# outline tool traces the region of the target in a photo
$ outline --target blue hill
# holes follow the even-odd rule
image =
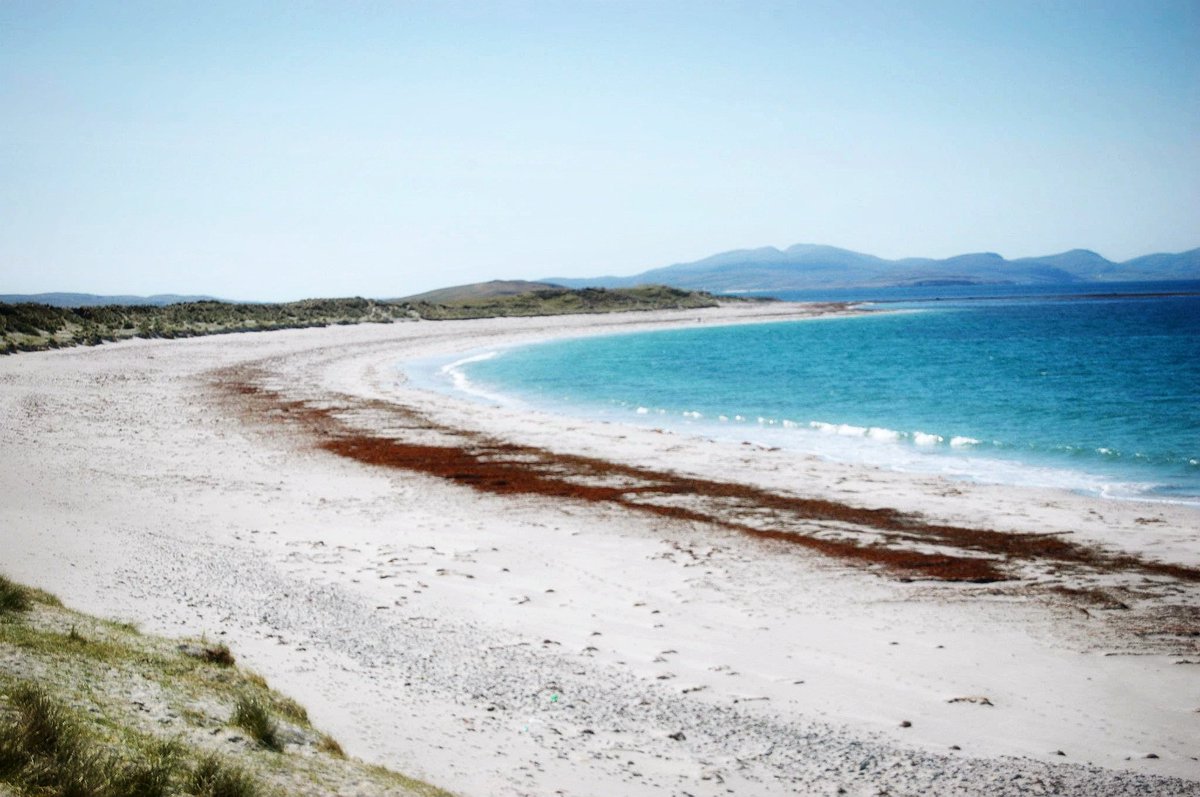
[[[552,277],[543,281],[571,287],[623,287],[653,283],[687,289],[717,292],[802,290],[813,289],[961,284],[1026,285],[1116,281],[1164,281],[1200,279],[1200,248],[1177,254],[1153,254],[1118,263],[1111,261],[1092,251],[1079,249],[1052,255],[1009,260],[993,252],[965,254],[945,259],[915,258],[892,260],[829,246],[798,244],[783,250],[772,247],[724,252],[697,261],[658,268],[630,276],[609,276],[585,279]]]

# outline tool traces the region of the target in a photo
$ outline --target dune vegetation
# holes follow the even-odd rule
[[[685,290],[659,285],[644,285],[639,287],[614,289],[596,288],[573,289],[554,287],[540,289],[514,295],[468,296],[461,298],[447,298],[436,304],[423,301],[414,302],[411,306],[416,314],[425,319],[458,319],[513,316],[535,316],[677,309],[692,309],[718,306],[718,299],[711,294]]]
[[[160,306],[142,305],[113,305],[66,308],[34,303],[0,304],[0,353],[97,344],[128,338],[173,338],[231,332],[242,332],[374,322],[389,322],[413,317],[407,307],[368,299],[319,299],[277,304],[248,304],[211,301],[190,302]]]
[[[237,666],[228,647],[205,639],[174,641],[141,633],[131,625],[102,620],[64,608],[55,597],[0,576],[0,794],[76,797],[166,797],[173,794],[200,797],[272,797],[335,794],[443,796],[447,792],[390,771],[347,758],[337,741],[313,728],[302,705],[270,688],[261,676]]]
[[[513,295],[488,295],[486,291],[446,295],[438,301],[386,301],[360,298],[312,299],[287,303],[236,303],[216,301],[185,302],[160,306],[144,305],[110,305],[67,308],[35,303],[0,304],[0,354],[104,343],[129,338],[176,338],[223,333],[246,332],[365,323],[389,323],[397,321],[468,319],[504,316],[530,316],[711,307],[719,303],[713,295],[659,286],[641,286],[623,289],[573,289],[550,287]]]

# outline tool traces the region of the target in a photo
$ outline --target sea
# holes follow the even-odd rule
[[[450,361],[428,361],[408,367],[416,382],[483,401],[801,451],[825,458],[976,482],[1053,487],[1110,498],[1200,504],[1200,281],[1049,286],[952,286],[773,293],[778,300],[855,302],[861,315],[727,326],[716,325],[570,339],[475,351]]]

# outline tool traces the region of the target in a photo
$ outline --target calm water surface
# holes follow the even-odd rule
[[[1192,283],[1171,285],[1174,295],[1137,295],[1136,290],[1162,290],[1164,286],[1122,286],[1121,296],[1079,296],[1079,286],[1025,295],[955,296],[931,288],[940,298],[875,295],[875,311],[859,317],[723,327],[706,327],[561,341],[479,353],[439,372],[448,387],[560,412],[799,448],[832,458],[992,482],[1056,486],[1110,496],[1200,502],[1200,296]],[[809,299],[864,297],[804,294]]]

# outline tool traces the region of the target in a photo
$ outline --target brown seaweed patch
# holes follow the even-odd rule
[[[1010,567],[1033,562],[1072,566],[1094,572],[1135,572],[1193,582],[1200,581],[1200,570],[1112,553],[1049,534],[1024,534],[938,524],[893,509],[857,507],[825,499],[803,498],[744,484],[705,479],[501,441],[476,432],[449,427],[405,406],[338,395],[323,405],[288,400],[274,391],[252,384],[246,373],[218,373],[218,385],[245,401],[243,409],[260,418],[298,426],[323,450],[367,464],[422,473],[491,494],[547,497],[608,504],[673,520],[709,524],[758,539],[799,546],[839,560],[882,568],[903,578],[984,583],[1010,579]],[[374,435],[340,419],[362,413],[386,417],[389,430],[415,429],[441,436],[437,444]]]

